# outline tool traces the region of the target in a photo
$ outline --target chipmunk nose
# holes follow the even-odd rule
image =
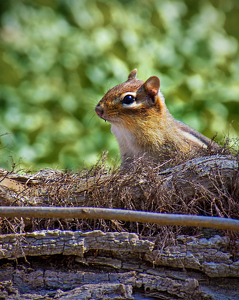
[[[95,111],[100,118],[102,118],[104,111],[104,110],[99,104],[95,107]]]

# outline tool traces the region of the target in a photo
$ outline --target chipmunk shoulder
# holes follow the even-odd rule
[[[203,147],[205,148],[211,145],[215,148],[219,147],[217,144],[187,125],[175,119],[169,112],[165,104],[165,100],[160,90],[160,79],[156,76],[149,77],[145,82],[137,79],[137,70],[135,69],[129,75],[127,81],[116,86],[108,91],[95,108],[97,115],[101,118],[111,123],[111,131],[116,136],[119,145],[122,163],[123,165],[133,159],[144,155],[157,161],[161,161],[165,157],[170,158],[170,154],[174,155],[176,151],[187,153]]]

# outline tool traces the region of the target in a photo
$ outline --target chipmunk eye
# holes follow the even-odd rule
[[[131,95],[127,95],[123,98],[122,102],[123,104],[127,104],[127,105],[131,104],[135,101],[135,97]]]

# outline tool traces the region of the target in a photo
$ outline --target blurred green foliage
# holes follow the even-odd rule
[[[28,168],[33,171],[45,167],[76,170],[84,166],[89,167],[96,162],[104,150],[109,150],[109,160],[119,161],[118,145],[110,130],[110,123],[105,123],[95,115],[94,107],[108,89],[125,80],[132,69],[138,68],[138,79],[146,80],[150,75],[158,75],[161,80],[161,89],[166,99],[167,106],[173,115],[209,137],[213,137],[216,132],[218,141],[229,133],[229,137],[238,137],[239,123],[239,28],[238,24],[239,0],[212,0],[208,1],[174,0],[142,0],[136,1],[104,0],[24,0],[0,1],[0,166],[10,169],[13,160],[19,168]]]

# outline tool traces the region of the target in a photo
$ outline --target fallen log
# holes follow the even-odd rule
[[[111,232],[103,233],[102,231],[80,232],[53,230],[47,230],[21,234],[11,234],[0,236],[1,259],[10,260],[6,265],[2,265],[0,277],[2,288],[0,295],[5,295],[7,299],[11,299],[11,293],[17,299],[27,299],[27,293],[38,295],[54,296],[58,299],[69,299],[73,295],[78,298],[72,299],[87,299],[87,295],[95,295],[93,299],[99,299],[102,292],[108,294],[107,299],[134,299],[135,293],[139,293],[142,300],[145,295],[167,299],[192,299],[217,299],[217,295],[230,297],[235,300],[239,292],[239,288],[236,281],[239,276],[239,261],[234,261],[231,254],[227,250],[230,244],[230,238],[217,236],[209,239],[183,236],[177,237],[178,244],[174,246],[168,246],[160,250],[155,250],[155,242],[140,239],[136,234]],[[238,241],[235,245],[235,255],[239,255],[239,244]],[[18,260],[18,266],[16,270],[11,260]],[[26,266],[30,264],[34,267],[29,270]],[[70,265],[64,257],[71,259]],[[224,277],[224,285],[220,278]],[[20,260],[25,257],[25,262]],[[87,294],[82,293],[87,290]]]
[[[93,191],[97,189],[107,190],[110,183],[116,184],[129,183],[132,171],[127,173],[121,172],[110,174],[105,174],[100,172],[94,176],[81,176],[77,174],[69,174],[56,170],[43,170],[33,175],[27,174],[24,175],[10,172],[0,168],[0,198],[4,205],[12,205],[15,203],[21,203],[25,205],[42,205],[46,197],[50,198],[60,194],[65,204],[84,205],[85,201],[89,201],[89,194]],[[176,190],[183,190],[184,199],[190,199],[195,195],[195,191],[204,189],[210,192],[214,195],[218,190],[216,185],[218,180],[223,183],[225,187],[231,184],[233,180],[238,174],[238,161],[231,155],[210,155],[212,156],[199,157],[186,161],[174,167],[162,170],[159,167],[154,174],[154,182],[159,183],[155,186],[151,185],[151,193],[156,193],[160,184],[161,190],[168,192],[173,188]],[[130,192],[132,196],[138,198],[144,195],[144,190],[149,183],[145,168],[139,177],[134,178],[135,183]]]
[[[42,170],[35,174],[21,174],[0,169],[1,232],[6,234],[0,235],[0,297],[7,299],[53,299],[103,299],[141,299],[152,297],[162,299],[216,299],[223,298],[238,299],[239,289],[238,283],[239,271],[239,244],[236,232],[239,220],[238,186],[238,160],[231,155],[222,155],[218,154],[191,159],[174,166],[154,166],[142,161],[130,166],[127,170],[109,172],[102,166],[77,173],[66,173],[56,170]],[[205,231],[190,227],[186,230],[184,225],[206,226],[213,228],[222,228],[225,230]],[[195,219],[207,221],[207,223],[187,223]],[[223,222],[230,222],[230,227],[220,227]],[[167,217],[174,217],[170,223],[166,223]],[[161,224],[173,224],[174,226],[166,227]],[[149,222],[158,222],[159,226]],[[90,221],[90,217],[98,218]],[[124,218],[119,216],[123,212]],[[34,230],[43,228],[48,230]],[[106,221],[101,218],[110,219]]]

